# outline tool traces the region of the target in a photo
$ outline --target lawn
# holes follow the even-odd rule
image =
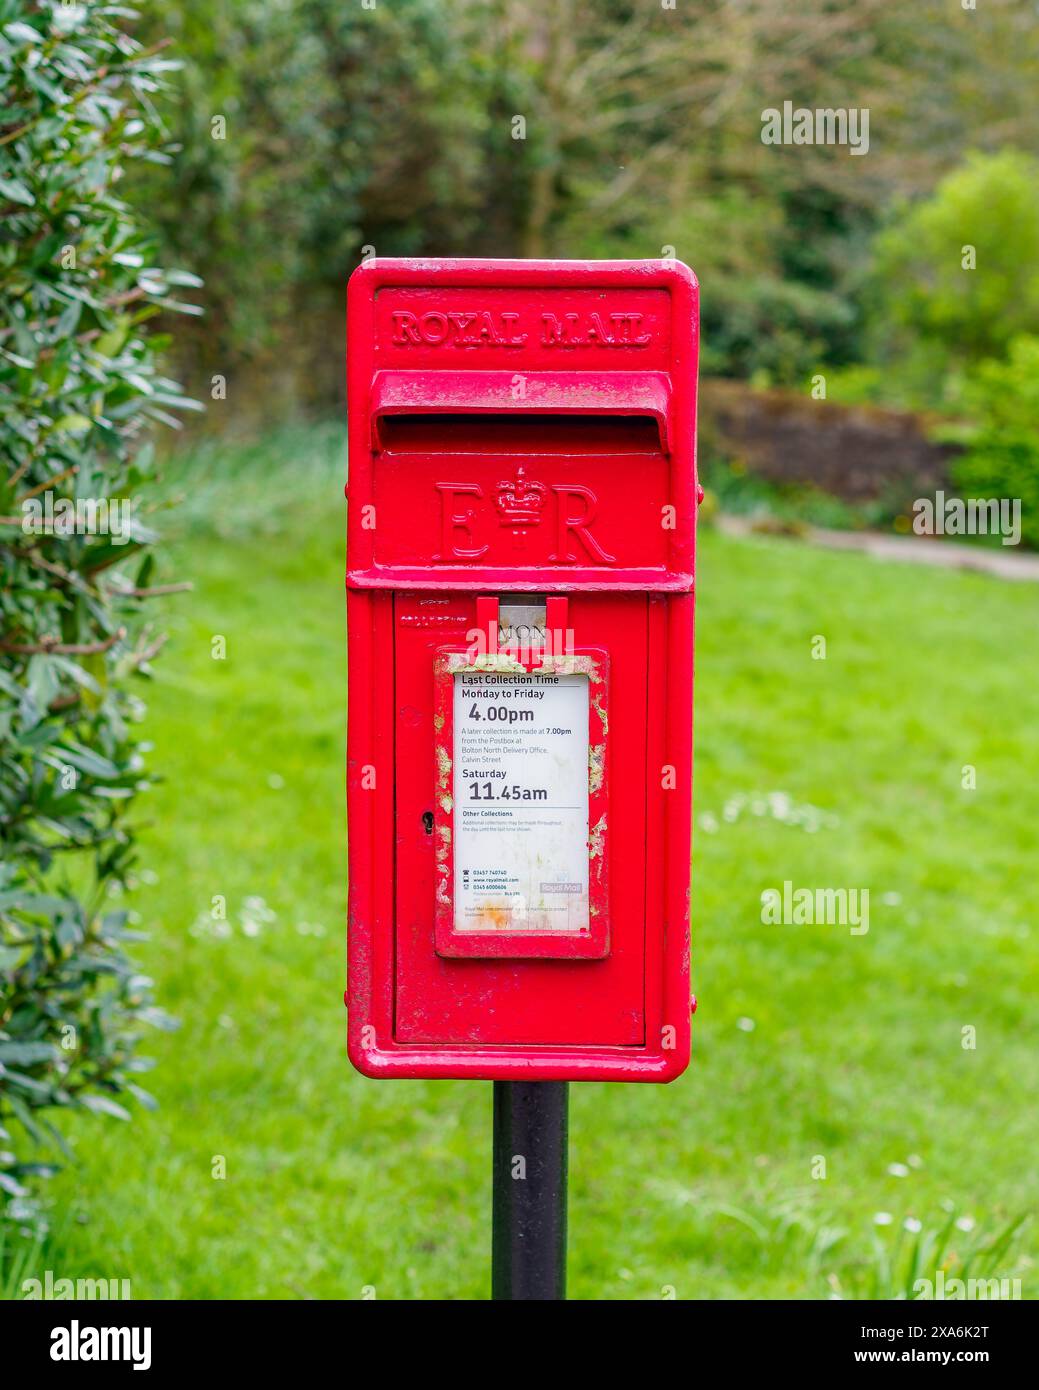
[[[937,1254],[954,1273],[973,1255],[1035,1296],[1034,1233],[1027,1225],[993,1247],[1004,1230],[1035,1207],[1035,871],[1039,858],[1039,589],[968,574],[886,564],[777,539],[735,541],[705,531],[700,550],[697,657],[693,971],[698,1002],[691,1069],[671,1087],[579,1084],[571,1089],[570,1297],[578,1298],[890,1296],[905,1286],[913,1259],[932,1278]],[[137,1112],[131,1125],[84,1115],[74,1127],[79,1163],[52,1182],[53,1235],[35,1263],[62,1276],[131,1278],[135,1297],[474,1298],[489,1292],[490,1083],[371,1081],[354,1074],[345,1058],[344,561],[340,432],[320,430],[179,462],[168,578],[192,578],[195,593],[166,600],[170,639],[148,701],[152,764],[165,780],[140,805],[143,875],[132,901],[152,939],[138,954],[181,1030],[150,1041],[157,1112]],[[762,923],[761,892],[784,885],[869,888],[869,931]],[[227,902],[227,922],[212,920],[213,899]]]

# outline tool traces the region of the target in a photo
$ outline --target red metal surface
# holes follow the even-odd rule
[[[696,282],[690,271],[674,262],[379,261],[356,271],[349,292],[350,497],[348,547],[350,909],[349,914],[349,1052],[366,1075],[669,1081],[688,1065],[690,1036],[689,947],[695,471]],[[470,643],[507,594],[548,597],[546,627],[570,634],[569,654],[527,652],[516,669],[582,670],[595,688],[589,701],[589,824],[598,830],[589,850],[590,929],[566,933],[456,931],[452,909],[451,684],[453,668],[476,669]]]

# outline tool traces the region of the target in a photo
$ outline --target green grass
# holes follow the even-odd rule
[[[1039,858],[1039,590],[974,575],[887,564],[774,539],[735,541],[707,532],[702,539],[698,614],[694,882],[694,1058],[689,1072],[670,1087],[583,1084],[572,1088],[569,1292],[574,1299],[687,1297],[894,1296],[919,1264],[1023,1275],[1025,1296],[1034,1295],[1033,1230],[1002,1232],[1035,1205],[1035,868]],[[344,566],[340,431],[289,435],[223,459],[214,449],[178,471],[184,493],[168,577],[192,577],[196,592],[168,601],[169,645],[157,667],[147,726],[164,784],[141,804],[144,864],[158,876],[133,894],[152,941],[138,953],[181,1031],[154,1037],[156,1113],[139,1112],[131,1125],[82,1116],[73,1131],[80,1162],[52,1182],[56,1233],[31,1263],[62,1277],[131,1277],[136,1298],[299,1297],[480,1298],[488,1293],[490,1083],[367,1081],[345,1060]],[[796,885],[870,888],[870,930],[761,924],[760,892],[790,879]],[[191,928],[226,898],[230,935]],[[977,767],[977,790],[961,788],[963,765]],[[827,637],[826,660],[811,658],[814,635]],[[211,658],[214,636],[226,637],[226,660]],[[976,1050],[960,1045],[964,1026],[977,1028]],[[226,1179],[212,1177],[215,1155],[226,1159]]]

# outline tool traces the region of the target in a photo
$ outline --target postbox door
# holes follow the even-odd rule
[[[436,786],[435,668],[445,646],[463,646],[476,621],[476,594],[395,594],[394,599],[396,906],[394,1036],[397,1043],[509,1045],[644,1045],[646,1029],[646,881],[642,866],[647,822],[648,656],[649,601],[645,595],[583,593],[570,595],[568,620],[576,647],[592,647],[607,652],[610,687],[606,803],[609,855],[607,953],[596,959],[502,959],[445,957],[436,950],[436,840],[433,834]]]

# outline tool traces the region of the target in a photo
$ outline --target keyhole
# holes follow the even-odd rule
[[[422,819],[426,834],[430,835],[433,833],[434,819],[433,811],[427,811],[422,814]]]

